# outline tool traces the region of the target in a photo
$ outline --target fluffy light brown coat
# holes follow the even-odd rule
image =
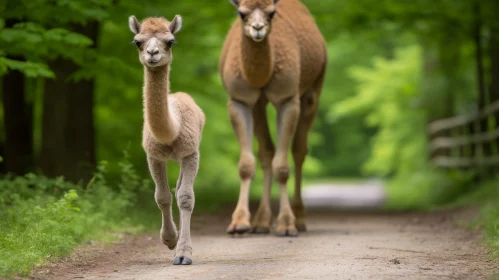
[[[139,59],[144,66],[144,86],[143,91],[144,113],[143,139],[142,144],[147,156],[149,168],[156,185],[155,198],[158,206],[162,212],[162,226],[160,235],[163,243],[171,249],[176,249],[174,264],[183,264],[187,265],[192,263],[192,247],[190,233],[190,220],[194,206],[194,196],[193,185],[197,174],[199,163],[199,147],[205,122],[205,116],[201,109],[188,94],[182,92],[171,94],[170,90],[169,79],[174,34],[180,30],[182,22],[181,16],[177,16],[170,22],[163,18],[147,18],[140,24],[135,17],[131,16],[129,20],[130,29],[135,33],[134,41],[137,45],[139,53]],[[172,195],[169,188],[166,175],[166,164],[167,160],[174,160],[180,163],[181,171],[176,187],[176,197],[180,212],[180,234],[178,234],[172,215]]]

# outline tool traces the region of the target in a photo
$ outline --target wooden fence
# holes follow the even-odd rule
[[[430,143],[429,147],[431,160],[436,166],[443,168],[475,169],[484,170],[492,170],[497,171],[499,166],[499,99],[484,109],[470,114],[437,120],[429,124],[428,129]]]

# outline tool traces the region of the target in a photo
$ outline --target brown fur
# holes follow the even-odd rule
[[[192,249],[190,233],[190,219],[194,205],[193,183],[197,174],[199,162],[199,147],[205,122],[205,115],[188,94],[180,92],[174,94],[170,93],[169,79],[170,65],[172,58],[172,50],[166,46],[165,41],[172,40],[174,32],[170,32],[169,28],[175,28],[173,24],[162,18],[149,18],[144,20],[141,25],[135,18],[131,16],[129,25],[132,31],[140,30],[134,39],[143,42],[139,49],[140,62],[144,65],[144,85],[143,94],[144,106],[143,147],[146,152],[150,171],[156,185],[155,199],[162,213],[161,241],[171,249],[176,249],[174,264],[190,264],[192,255]],[[175,160],[181,164],[181,171],[176,188],[176,197],[181,216],[180,237],[177,231],[171,212],[172,202],[172,195],[169,189],[165,173],[167,160]],[[152,65],[146,61],[155,57],[160,61]],[[157,55],[147,57],[145,52],[157,51]],[[177,23],[180,29],[181,19],[176,17]]]
[[[172,33],[168,30],[167,26],[168,22],[163,18],[147,18],[143,20],[142,24],[141,33],[148,34],[148,33],[152,34],[161,33]]]
[[[239,18],[233,24],[227,36],[220,57],[219,69],[224,86],[230,97],[228,108],[232,124],[241,147],[241,156],[239,164],[241,181],[241,190],[239,200],[227,231],[231,233],[248,231],[250,227],[250,216],[247,201],[250,182],[255,172],[255,162],[251,145],[251,140],[254,132],[259,144],[259,156],[264,173],[264,194],[252,224],[253,230],[257,232],[268,232],[271,220],[270,203],[270,189],[273,176],[281,188],[280,207],[277,223],[277,234],[282,235],[297,235],[297,229],[305,230],[305,211],[301,197],[301,170],[307,151],[307,136],[316,114],[326,68],[327,58],[325,41],[307,8],[297,0],[282,0],[275,4],[274,0],[232,0],[234,5],[243,13],[244,19]],[[292,148],[296,177],[295,194],[292,208],[287,197],[286,185],[289,174],[287,154],[293,138]],[[278,111],[278,141],[276,149],[269,134],[265,109],[268,102],[272,103]],[[268,30],[263,40],[258,32],[263,25],[263,30]],[[270,21],[270,14],[274,9],[278,11]]]

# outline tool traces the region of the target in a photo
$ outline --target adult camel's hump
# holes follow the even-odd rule
[[[286,62],[282,60],[290,59],[293,60],[299,59],[300,63],[300,94],[312,87],[317,80],[324,74],[327,60],[326,42],[317,25],[313,16],[305,5],[298,0],[280,0],[276,5],[277,12],[274,19],[269,37],[274,53],[275,60],[274,71],[285,71]],[[233,23],[224,43],[221,53],[219,67],[220,73],[223,79],[224,70],[239,72],[241,67],[239,57],[241,50],[240,44],[242,33],[242,21],[238,18]],[[285,53],[279,52],[281,44],[291,44],[296,46],[299,50],[299,57],[291,57]],[[254,0],[254,2],[259,2],[262,0]]]

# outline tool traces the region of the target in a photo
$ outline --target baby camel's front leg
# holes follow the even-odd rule
[[[190,222],[195,200],[194,197],[193,184],[198,171],[199,157],[198,152],[186,157],[182,160],[179,180],[177,184],[176,195],[177,203],[180,210],[180,234],[175,256],[173,263],[175,265],[190,265],[192,262],[192,245],[190,233]]]
[[[150,172],[156,185],[155,196],[156,202],[162,213],[162,225],[160,235],[162,241],[171,251],[175,248],[178,238],[177,230],[172,215],[172,195],[168,186],[166,174],[166,166],[165,162],[148,157],[148,163]]]

